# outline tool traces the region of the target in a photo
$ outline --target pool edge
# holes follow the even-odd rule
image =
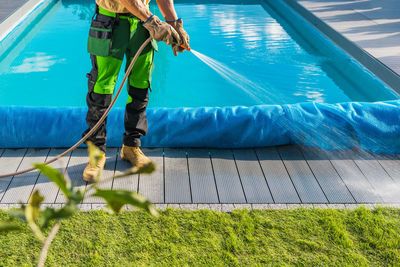
[[[12,14],[3,21],[0,25],[0,42],[4,40],[22,21],[38,7],[47,0],[30,0],[27,2],[19,8]]]
[[[379,60],[337,31],[330,26],[321,19],[295,0],[281,0],[299,15],[324,35],[331,41],[340,48],[360,63],[364,67],[374,74],[394,91],[398,94],[400,94],[400,76]],[[275,1],[266,1],[269,3]]]

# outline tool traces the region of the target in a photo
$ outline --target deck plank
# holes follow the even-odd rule
[[[139,193],[154,203],[164,203],[164,170],[163,149],[161,148],[157,148],[153,149],[143,149],[144,154],[150,158],[156,165],[156,171],[153,173],[148,175],[144,174],[139,175],[139,190],[138,188]]]
[[[395,182],[398,185],[400,185],[400,160],[398,156],[399,155],[387,155],[373,154],[371,153],[374,157]]]
[[[58,187],[45,176],[41,173],[35,185],[33,190],[39,190],[42,196],[43,194],[44,199],[43,203],[54,203],[57,197],[58,191]],[[68,166],[68,164],[70,159],[71,153],[69,153],[64,157],[50,164],[49,166],[58,170],[62,173]],[[53,158],[62,153],[66,150],[64,149],[51,149],[49,153],[48,158],[49,159]]]
[[[188,162],[192,193],[193,199],[193,203],[219,203],[219,202],[211,161],[208,150],[202,149],[188,149]]]
[[[114,172],[115,174],[116,164],[117,158],[118,148],[107,148],[106,151],[106,163],[103,171],[101,180],[103,181],[98,184],[99,189],[110,189],[112,188],[113,180]],[[104,199],[98,197],[90,196],[96,191],[92,189],[88,189],[86,190],[84,199],[82,203],[105,203]]]
[[[238,150],[233,150],[234,156],[240,177],[246,197],[248,203],[273,203],[273,201],[268,185],[266,181],[255,152],[253,149],[236,149]]]
[[[305,203],[327,203],[328,201],[308,165],[300,151],[294,146],[285,146],[277,148],[284,163],[302,202]]]
[[[325,153],[340,176],[352,194],[355,200],[359,203],[372,203],[381,202],[382,200],[372,187],[369,182],[364,176],[363,174],[349,155],[347,151],[326,151]]]
[[[232,151],[228,150],[210,150],[211,156],[212,164],[214,171],[216,184],[219,197],[221,203],[246,203],[246,200],[239,176],[234,159]]]
[[[269,147],[265,148],[260,148],[256,149],[256,153],[272,194],[275,203],[301,203],[300,199],[281,159],[275,147]]]
[[[126,190],[134,192],[138,192],[138,182],[139,176],[138,174],[134,174],[121,178],[114,179],[112,187],[112,189],[121,190]],[[115,174],[115,176],[120,175],[132,167],[132,164],[129,162],[121,159],[120,154],[120,149],[118,152],[116,165]]]
[[[71,153],[71,155],[67,170],[68,175],[71,181],[71,185],[72,185],[74,189],[79,189],[84,190],[86,186],[87,183],[83,180],[83,172],[89,160],[87,149],[83,148],[78,148]],[[59,190],[55,204],[56,203],[64,203],[66,202],[66,198],[63,193]]]
[[[299,148],[303,151],[304,156],[308,163],[312,171],[322,188],[324,192],[330,203],[355,203],[355,200],[339,175],[334,168],[332,164],[321,149],[302,146],[304,147]]]
[[[353,151],[340,151],[333,152],[307,147],[286,146],[278,148],[274,147],[253,149],[219,150],[191,149],[186,150],[178,149],[165,149],[166,155],[164,159],[163,149],[144,149],[145,154],[157,163],[158,169],[155,173],[141,177],[137,175],[116,181],[111,180],[101,187],[110,188],[114,182],[114,188],[137,191],[155,203],[186,203],[273,203],[300,203],[301,185],[310,191],[307,179],[313,178],[330,203],[353,203],[400,202],[400,159],[393,155],[379,155],[367,152],[357,154]],[[32,191],[38,189],[45,198],[44,203],[61,203],[65,201],[55,185],[43,176],[32,172],[18,177],[0,179],[0,203],[10,203],[27,202]],[[63,149],[48,149],[36,151],[32,149],[0,149],[0,172],[4,173],[24,169],[34,162],[40,162],[53,157],[64,151]],[[68,172],[75,186],[86,188],[86,184],[81,177],[88,160],[87,149],[77,149],[71,156],[50,165],[60,170],[68,164]],[[117,159],[118,149],[108,149],[105,176],[110,177],[114,174],[113,167],[118,165],[118,174],[131,167],[129,163]],[[100,199],[86,197],[82,203],[105,203]],[[306,203],[321,203],[321,199],[315,200]],[[164,185],[164,174],[167,180]],[[91,193],[86,191],[87,196]]]
[[[396,202],[400,202],[400,186],[393,181],[393,180],[372,155],[364,151],[358,150],[353,152],[352,154],[354,161],[364,175],[368,180],[372,186],[384,201],[391,203]]]
[[[164,149],[165,157],[165,203],[192,203],[191,191],[190,186],[190,181],[187,161],[186,154],[185,150],[177,149]]]
[[[26,173],[13,177],[9,186],[2,199],[0,203],[27,203],[31,194],[38,177],[39,177],[39,171],[32,171],[27,173]],[[45,161],[49,153],[50,149],[43,149],[37,150],[33,149],[29,149],[26,154],[21,163],[18,170],[24,170],[32,167],[32,163],[41,163]]]
[[[6,149],[3,153],[1,158],[0,159],[0,173],[3,174],[9,173],[17,171],[18,168],[23,159],[23,158],[27,151],[27,149]],[[3,198],[4,194],[8,187],[13,177],[6,177],[0,179],[0,200]]]

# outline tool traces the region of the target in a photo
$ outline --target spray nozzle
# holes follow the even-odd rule
[[[183,45],[181,45],[181,47],[189,51],[191,51],[191,48],[188,48]]]

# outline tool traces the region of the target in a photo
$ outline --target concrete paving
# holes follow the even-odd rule
[[[366,51],[390,68],[400,76],[400,0],[295,0],[300,4],[326,23],[335,30]]]
[[[28,1],[29,0],[0,0],[0,23],[1,23],[5,20]]]

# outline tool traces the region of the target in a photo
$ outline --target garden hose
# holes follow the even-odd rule
[[[137,59],[143,50],[152,39],[150,36],[140,47],[136,53],[128,68],[125,73],[124,77],[121,84],[112,101],[102,116],[92,129],[74,145],[64,152],[55,157],[43,163],[47,165],[54,162],[63,157],[74,150],[78,147],[90,137],[101,125],[108,115],[110,111],[114,105],[131,71],[131,70]],[[16,176],[22,174],[35,170],[33,166],[32,168],[27,169],[12,173],[4,174],[0,174],[0,178],[4,178],[12,176]]]

